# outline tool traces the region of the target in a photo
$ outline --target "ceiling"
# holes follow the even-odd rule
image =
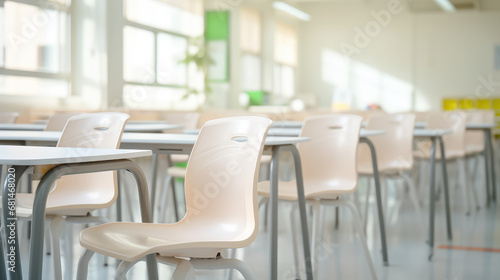
[[[500,10],[500,0],[449,0],[455,7],[456,11],[472,11],[474,10],[481,11]],[[399,0],[407,3],[410,11],[415,13],[422,12],[444,12],[442,8],[433,0]],[[367,3],[382,2],[386,2],[389,0],[290,0],[290,2],[301,3],[310,3],[329,2],[334,3],[363,2]]]

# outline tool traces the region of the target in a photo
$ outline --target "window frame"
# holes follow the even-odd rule
[[[244,56],[252,56],[258,58],[260,66],[259,73],[259,85],[258,89],[247,90],[243,88],[243,84],[244,83],[240,82],[241,88],[244,91],[254,91],[258,90],[262,91],[264,87],[263,84],[263,67],[264,61],[262,53],[263,53],[263,19],[262,12],[249,6],[242,6],[242,9],[246,9],[257,13],[259,18],[259,29],[260,45],[258,51],[252,51],[245,49],[242,45],[241,37],[238,41],[240,52],[240,60],[243,61]],[[243,79],[243,73],[242,69],[243,63],[241,63],[240,70],[240,74]],[[240,18],[240,25],[242,24]]]
[[[4,16],[3,21],[5,18],[5,2],[11,2],[29,5],[44,9],[50,9],[66,13],[65,34],[59,33],[58,44],[60,48],[59,55],[59,70],[55,73],[40,71],[35,71],[14,69],[5,67],[5,51],[2,47],[4,54],[4,64],[0,66],[0,75],[5,76],[11,76],[35,78],[63,80],[67,82],[68,88],[67,96],[72,96],[71,87],[71,29],[71,5],[62,5],[56,2],[41,0],[0,0],[0,6],[4,11]],[[65,36],[65,40],[67,43],[63,45],[60,43],[62,36]],[[5,46],[6,42],[4,33],[3,41]],[[61,28],[61,24],[57,27]],[[1,95],[7,95],[5,94],[0,94]]]
[[[296,89],[297,81],[296,77],[297,77],[298,49],[298,39],[297,41],[297,48],[295,52],[295,63],[287,63],[280,61],[276,59],[276,52],[275,54],[276,49],[273,49],[273,95],[276,100],[276,98],[290,100],[294,98],[297,92]],[[287,96],[283,94],[283,90],[281,85],[282,83],[282,73],[284,67],[290,67],[293,72],[293,91],[292,96]],[[276,79],[275,74],[275,67],[279,67],[279,91],[277,91],[277,85],[275,85]],[[278,21],[275,25],[282,25],[290,27],[294,29],[297,36],[297,31],[296,27],[291,25],[287,23]],[[275,47],[276,42],[274,42],[273,47]],[[276,38],[276,29],[274,35]]]
[[[123,25],[122,30],[124,30],[126,26],[148,31],[154,34],[154,83],[148,83],[129,81],[125,80],[122,73],[123,85],[149,86],[156,87],[162,87],[180,89],[184,89],[189,90],[189,64],[186,64],[186,71],[185,76],[186,84],[182,85],[159,83],[158,80],[158,37],[161,33],[186,39],[186,53],[189,49],[189,41],[195,38],[187,35],[159,28],[146,25],[133,21],[129,20],[126,15],[127,4],[124,0],[123,21]]]

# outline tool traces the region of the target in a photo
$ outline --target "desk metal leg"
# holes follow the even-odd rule
[[[380,181],[377,161],[376,152],[375,148],[372,142],[367,138],[361,138],[359,142],[365,143],[369,146],[371,153],[374,176],[375,185],[376,193],[377,205],[379,217],[379,221],[381,237],[382,249],[383,261],[385,266],[389,266],[388,259],[387,246],[385,228],[385,224],[383,208],[382,201]]]
[[[489,151],[489,156],[490,164],[489,166],[490,170],[489,175],[490,173],[490,179],[492,191],[492,199],[495,203],[496,201],[496,189],[495,162],[494,149],[492,141],[491,129],[486,129],[485,131],[485,135],[484,135],[486,143],[485,143],[487,148]]]
[[[301,163],[299,154],[297,148],[293,145],[285,145],[283,146],[274,146],[270,168],[271,169],[270,176],[270,205],[271,213],[270,224],[271,228],[270,235],[271,240],[270,253],[270,261],[271,267],[269,279],[278,279],[277,269],[278,261],[277,263],[278,252],[277,248],[278,210],[278,179],[279,154],[283,151],[290,151],[294,159],[297,186],[299,210],[300,216],[303,242],[306,276],[307,280],[313,280],[311,253],[309,239],[309,235],[307,223],[306,206],[304,192],[304,188]]]
[[[92,162],[87,163],[67,164],[58,165],[50,170],[43,176],[37,189],[33,205],[33,211],[31,235],[32,237],[30,245],[30,265],[29,280],[41,279],[42,275],[43,261],[43,247],[46,204],[51,185],[60,177],[66,175],[106,171],[125,169],[132,173],[136,181],[139,194],[142,222],[147,223],[152,222],[151,213],[151,209],[149,203],[149,193],[146,179],[139,166],[131,160],[113,160],[115,161]],[[156,259],[154,254],[147,256],[148,279],[157,280],[158,278]]]
[[[158,162],[158,153],[155,151],[153,151],[152,158],[152,171],[151,190],[151,200],[150,198],[151,204],[151,208],[153,215],[154,213],[155,201],[157,185]]]
[[[0,242],[0,278],[4,278],[7,279],[6,266],[6,264],[4,256],[4,250],[2,242]],[[0,165],[0,183],[2,183],[2,175],[3,165]],[[3,207],[5,207],[4,205]]]
[[[293,144],[288,147],[290,147],[294,160],[296,181],[297,185],[298,202],[299,206],[301,224],[303,243],[304,253],[306,272],[306,279],[311,280],[313,279],[311,252],[309,240],[309,233],[307,223],[306,203],[305,199],[304,190],[304,184],[301,163],[300,157],[299,153],[297,149]]]
[[[6,264],[6,262],[4,256],[4,251],[5,253],[2,242],[0,242],[0,278],[5,279],[7,279]]]
[[[16,210],[15,200],[16,198],[16,192],[19,181],[27,169],[27,166],[7,166],[7,171],[5,175],[5,179],[2,193],[3,213],[3,217],[5,233],[6,251],[6,261],[3,257],[4,252],[3,249],[0,253],[2,255],[2,269],[6,279],[15,280],[22,280],[22,269],[19,245]]]
[[[491,162],[489,158],[491,155],[490,150],[491,146],[489,144],[488,138],[489,134],[487,130],[484,130],[484,150],[483,152],[485,164],[486,182],[486,206],[489,207],[490,203],[490,195],[491,177]]]
[[[120,222],[122,221],[122,199],[123,201],[122,195],[120,195],[117,197],[116,206],[116,220]],[[120,171],[116,171],[117,173],[117,185],[120,192],[122,188],[121,183],[121,173]]]
[[[430,197],[429,226],[429,237],[428,241],[429,249],[429,254],[428,259],[431,260],[433,256],[434,242],[434,225],[435,203],[435,159],[436,141],[436,137],[431,137],[432,145],[431,149],[430,166]]]
[[[452,236],[451,215],[450,211],[449,194],[449,188],[447,174],[447,168],[445,154],[444,145],[442,137],[438,137],[439,142],[440,146],[441,160],[442,171],[443,185],[445,197],[445,201],[447,228],[448,240],[452,241]]]
[[[271,211],[270,224],[271,229],[270,232],[270,244],[271,242],[270,251],[270,279],[278,279],[277,266],[277,244],[278,240],[277,236],[278,220],[278,204],[278,183],[279,169],[278,171],[279,163],[279,147],[273,147],[273,152],[271,161],[270,166],[271,171],[270,174],[270,207]]]

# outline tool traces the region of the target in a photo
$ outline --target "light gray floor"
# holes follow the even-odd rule
[[[380,240],[373,198],[370,204],[367,229],[367,240],[375,265],[379,279],[424,279],[447,280],[476,279],[500,279],[500,253],[436,249],[440,245],[453,245],[500,249],[500,208],[494,205],[485,209],[483,197],[480,211],[472,211],[470,216],[466,217],[462,191],[450,181],[454,241],[447,243],[443,199],[437,202],[435,253],[432,262],[427,259],[428,247],[425,242],[427,238],[427,230],[423,233],[412,206],[407,197],[401,205],[397,204],[405,194],[404,187],[397,185],[388,188],[387,230],[390,266],[386,267],[382,265]],[[325,216],[325,225],[324,240],[320,246],[318,262],[319,268],[318,279],[370,279],[369,271],[357,235],[355,235],[350,214],[345,210],[340,212],[340,229],[334,230],[334,211],[330,208]],[[284,203],[279,206],[280,221],[279,226],[279,279],[294,279],[293,253],[291,243],[289,212],[290,206]],[[246,262],[254,271],[258,279],[268,279],[268,233],[264,230],[262,218],[258,237],[250,247],[238,251],[238,257]],[[94,257],[89,272],[89,279],[113,279],[115,268],[114,259],[107,268],[103,266],[101,257]],[[145,264],[139,263],[128,275],[128,279],[147,279],[145,272]],[[223,279],[223,272],[198,271],[198,279]],[[73,257],[74,267],[73,276],[64,279],[75,279],[76,265],[82,250],[75,236]],[[46,256],[44,262],[44,279],[52,279],[51,256]],[[160,279],[170,279],[171,268],[160,265]],[[428,216],[428,203],[424,202],[423,207],[424,219],[427,228]],[[362,203],[364,200],[365,182],[361,181],[359,190]],[[484,187],[482,183],[478,188],[484,196]],[[72,259],[63,253],[63,261]],[[236,272],[233,279],[241,279]],[[264,211],[260,210],[260,216],[263,217]],[[455,176],[450,171],[450,177]]]

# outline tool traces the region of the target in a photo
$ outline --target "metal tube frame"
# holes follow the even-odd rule
[[[449,193],[447,173],[446,160],[443,140],[441,136],[431,137],[432,147],[431,146],[430,168],[430,197],[429,226],[429,236],[427,242],[429,246],[429,252],[428,259],[432,260],[433,255],[434,251],[434,236],[435,214],[435,164],[436,142],[439,141],[441,157],[441,161],[443,178],[443,185],[445,196],[445,206],[446,216],[447,230],[448,240],[452,241],[452,236],[451,217],[449,201]]]
[[[151,213],[151,209],[149,203],[149,195],[146,178],[138,165],[132,161],[127,159],[96,162],[76,163],[64,164],[56,166],[47,172],[42,178],[36,192],[33,207],[30,250],[30,263],[29,280],[42,279],[43,257],[43,247],[45,220],[45,210],[48,194],[53,183],[62,176],[67,175],[116,170],[126,170],[132,173],[137,183],[140,206],[141,210],[142,222],[147,223],[152,222]],[[148,279],[158,280],[158,275],[157,266],[155,254],[147,255]],[[10,279],[22,279],[22,272],[19,270],[14,273],[10,273]],[[27,166],[12,166],[19,172],[26,170]],[[7,209],[7,196],[4,196],[3,202],[4,210]],[[4,185],[3,195],[8,193],[7,180]],[[19,250],[17,242],[14,246]],[[5,215],[4,222],[8,221]],[[17,188],[17,180],[14,187]]]
[[[489,206],[491,200],[496,203],[496,186],[495,169],[495,165],[494,148],[493,148],[491,128],[487,128],[483,130],[484,132],[484,143],[485,145],[484,154],[486,173],[486,177],[487,185],[486,183],[487,202],[487,206]]]
[[[270,263],[271,267],[270,272],[270,279],[278,279],[277,267],[278,247],[277,229],[278,219],[278,178],[279,174],[278,170],[279,162],[279,156],[281,152],[287,151],[291,152],[294,160],[297,187],[298,203],[300,215],[303,244],[305,264],[306,280],[313,280],[312,262],[306,213],[306,205],[304,193],[304,187],[300,155],[295,145],[287,144],[289,145],[277,145],[272,147],[272,158],[270,166],[270,182],[271,186],[270,193],[270,207],[271,211],[270,224],[271,228],[270,235],[271,240],[270,253]]]
[[[368,145],[370,149],[371,153],[372,161],[372,165],[374,177],[375,184],[377,205],[379,218],[379,223],[381,236],[382,252],[384,265],[387,266],[389,265],[388,258],[386,237],[384,216],[382,203],[381,192],[381,188],[378,167],[375,147],[371,141],[367,137],[362,137],[359,141]]]

